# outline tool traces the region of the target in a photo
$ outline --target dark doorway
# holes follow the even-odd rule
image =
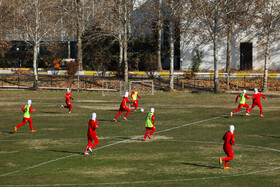
[[[253,57],[252,50],[252,43],[240,43],[240,70],[252,70],[252,61]]]

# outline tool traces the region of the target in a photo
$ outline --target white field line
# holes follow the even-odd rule
[[[25,171],[31,169],[47,164],[57,161],[61,160],[75,156],[79,155],[81,154],[72,154],[67,156],[55,159],[40,163],[41,164],[33,165],[33,166],[18,170],[6,173],[0,175],[0,177],[7,176],[12,174],[22,172],[20,171]],[[219,116],[198,121],[182,125],[175,127],[174,127],[167,129],[155,132],[156,133],[158,134],[159,133],[168,131],[184,127],[200,123],[216,119],[228,116],[229,115],[221,115],[223,116]],[[119,144],[136,139],[143,136],[144,135],[140,135],[129,139],[117,142],[100,147],[94,149],[94,151],[96,151],[100,149],[102,149]],[[242,110],[238,112],[242,112],[244,110]]]

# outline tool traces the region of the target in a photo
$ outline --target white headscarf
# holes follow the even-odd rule
[[[70,92],[70,90],[71,89],[67,88],[67,92]]]
[[[29,100],[27,101],[27,105],[30,105],[31,107],[32,102],[33,101]]]
[[[125,92],[125,93],[124,97],[128,97],[128,92]]]
[[[246,94],[246,90],[244,88],[243,93]]]
[[[152,113],[154,113],[154,108],[151,108],[150,111]]]
[[[229,130],[232,134],[233,132],[235,129],[236,128],[232,125],[230,125]]]
[[[92,118],[90,119],[95,120],[96,120],[96,113],[92,113]]]
[[[259,93],[257,88],[254,89],[255,94]]]

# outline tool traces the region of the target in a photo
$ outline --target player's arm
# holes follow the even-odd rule
[[[153,125],[155,125],[155,121],[154,123],[155,118],[155,114],[154,113],[152,117]]]
[[[97,129],[98,127],[98,123],[99,122],[95,121],[94,128]]]
[[[35,112],[35,110],[34,108],[33,110],[31,105],[29,109],[31,113]]]
[[[24,112],[25,108],[25,106],[23,106],[21,110]]]
[[[142,99],[139,95],[138,93],[137,96],[137,97],[141,99]]]
[[[237,103],[239,96],[240,98],[240,93],[238,96],[237,94],[236,101]]]
[[[232,133],[231,140],[231,144],[234,145],[235,145],[235,135],[236,134]]]
[[[265,99],[265,98],[260,92],[261,97]]]
[[[245,98],[250,99],[250,97],[246,94],[245,93]]]
[[[129,101],[127,97],[124,99],[129,103],[133,103],[133,101]]]

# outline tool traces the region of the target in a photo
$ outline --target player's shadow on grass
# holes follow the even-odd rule
[[[213,166],[203,165],[201,164],[189,163],[184,162],[182,163],[181,164],[193,166],[202,167],[213,169],[216,169],[221,167]]]
[[[1,133],[10,134],[15,134],[15,132],[13,131],[0,131]]]
[[[115,121],[107,119],[100,119],[97,121],[105,121],[117,123]]]
[[[51,150],[49,151],[56,152],[65,153],[78,154],[83,155],[83,152],[75,152],[71,151],[59,150]]]

